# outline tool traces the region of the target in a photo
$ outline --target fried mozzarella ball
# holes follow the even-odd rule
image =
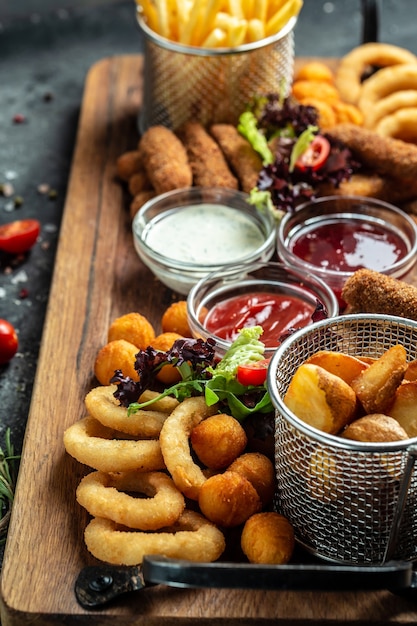
[[[236,527],[243,523],[252,515],[260,511],[262,507],[261,500],[256,490],[248,480],[236,472],[226,471],[226,472],[212,476],[205,481],[200,489],[198,500],[199,506],[201,511],[205,517],[219,526],[227,528]]]
[[[184,299],[173,303],[165,310],[161,320],[161,324],[163,332],[173,332],[185,337],[192,337],[192,335],[188,320],[187,309],[187,303]]]
[[[265,564],[285,564],[290,560],[293,553],[295,541],[294,536],[294,530],[291,524],[284,516],[274,512],[263,512],[252,515],[245,523],[241,537],[241,546],[250,563]]]
[[[151,346],[156,350],[163,352],[170,350],[175,341],[184,338],[180,334],[173,332],[164,332],[153,339]],[[158,380],[167,385],[175,384],[181,380],[181,376],[175,366],[169,364],[164,366],[163,366],[157,375]]]
[[[190,437],[191,446],[199,459],[207,468],[215,470],[223,469],[230,465],[243,451],[247,444],[247,437],[244,429],[238,421],[233,417],[227,414],[216,414],[206,419],[193,428]]]
[[[255,488],[261,499],[263,507],[271,503],[275,493],[275,472],[274,465],[268,457],[258,452],[248,452],[237,457],[235,461],[228,467],[228,471],[236,472],[245,477]]]
[[[155,337],[155,329],[146,317],[137,312],[132,312],[121,316],[114,320],[110,326],[108,332],[108,342],[120,339],[123,339],[133,344],[140,350],[144,350],[151,345]]]
[[[123,339],[118,339],[109,342],[101,349],[97,355],[94,365],[94,373],[99,382],[103,385],[108,385],[116,370],[121,370],[124,376],[128,376],[135,380],[138,380],[138,374],[135,369],[134,366],[138,349],[135,345]]]

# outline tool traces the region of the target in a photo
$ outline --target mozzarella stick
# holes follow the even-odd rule
[[[262,161],[260,157],[245,138],[240,135],[235,126],[228,124],[213,124],[210,129],[210,133],[216,139],[222,150],[229,165],[238,178],[242,190],[248,193],[256,186],[259,174],[262,168]]]
[[[375,271],[367,269],[360,269],[347,279],[342,291],[342,298],[348,304],[348,313],[366,313],[388,315],[394,315],[408,319],[417,320],[417,288],[407,283]]]
[[[231,172],[224,156],[219,146],[199,122],[189,121],[184,124],[177,132],[186,149],[189,161],[193,174],[194,185],[205,187],[224,187],[238,189],[238,182],[235,176]]]
[[[175,189],[188,187],[192,185],[192,173],[185,148],[179,139],[172,131],[165,127],[160,125],[156,125],[149,128],[143,135],[139,143],[139,146],[143,156],[144,165],[149,179],[153,188],[159,194]]]

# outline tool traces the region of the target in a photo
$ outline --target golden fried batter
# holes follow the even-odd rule
[[[192,173],[185,148],[177,136],[170,130],[164,126],[156,125],[148,129],[143,135],[139,143],[139,148],[143,154],[143,158],[146,171],[152,186],[158,194],[172,190],[191,186],[193,180]]]
[[[122,180],[127,182],[133,174],[139,171],[143,170],[143,156],[140,150],[132,150],[126,152],[119,156],[116,163],[116,168],[117,176]]]
[[[340,124],[329,130],[329,135],[347,145],[355,156],[366,167],[379,174],[386,175],[401,179],[417,179],[417,145],[412,144],[389,137],[383,137],[370,130],[351,124]]]
[[[262,168],[262,161],[260,157],[245,138],[240,135],[236,127],[230,124],[213,124],[210,129],[210,133],[216,140],[220,146],[230,166],[235,173],[240,183],[242,190],[248,193],[256,186],[259,173]]]
[[[417,321],[417,288],[405,282],[368,269],[359,269],[346,282],[342,291],[342,296],[348,306],[349,313],[373,313],[389,315],[395,315]]]
[[[320,195],[351,195],[375,198],[389,202],[394,204],[407,202],[417,196],[417,181],[411,180],[400,180],[387,176],[384,177],[377,174],[369,173],[355,173],[347,180],[340,183],[339,187],[335,189],[333,185],[327,184],[322,185],[319,191]]]
[[[199,122],[188,121],[176,132],[186,148],[190,165],[193,173],[194,185],[205,187],[222,187],[238,189],[238,181],[230,170],[226,160],[219,146]]]

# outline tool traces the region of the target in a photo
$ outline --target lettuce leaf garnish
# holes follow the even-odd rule
[[[257,120],[254,114],[250,111],[246,111],[240,115],[237,129],[242,136],[246,138],[253,148],[261,157],[264,164],[271,164],[274,159],[273,154],[268,145],[268,141],[264,135],[259,129],[257,125]]]
[[[205,342],[201,339],[185,339],[177,340],[168,352],[159,352],[150,347],[136,355],[135,368],[139,376],[139,382],[124,376],[118,369],[110,382],[118,384],[114,396],[122,405],[127,407],[129,415],[151,405],[157,400],[169,395],[181,400],[194,395],[205,395],[206,402],[210,406],[219,402],[224,410],[240,421],[252,413],[273,411],[273,407],[265,384],[258,387],[241,385],[236,378],[238,365],[263,360],[265,347],[259,338],[264,330],[259,326],[242,329],[222,359],[216,365],[215,360],[214,340],[210,339]],[[157,374],[165,364],[174,365],[180,373],[182,380],[168,388],[152,399],[142,403],[138,401],[145,389],[154,388]]]

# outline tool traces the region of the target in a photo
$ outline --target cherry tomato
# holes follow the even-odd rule
[[[321,135],[316,135],[315,137],[307,149],[298,159],[296,163],[296,166],[299,170],[304,171],[308,168],[312,168],[314,171],[319,169],[323,166],[329,155],[330,151],[330,144],[328,140]]]
[[[18,347],[18,338],[15,330],[12,324],[11,324],[6,320],[0,318],[0,364],[6,364],[13,358],[17,351]]]
[[[247,364],[239,365],[237,372],[237,379],[239,383],[245,386],[258,386],[262,385],[265,381],[267,376],[267,372],[269,364],[269,359],[264,359],[259,361]]]
[[[39,235],[40,229],[40,224],[38,220],[34,219],[25,219],[23,220],[17,220],[0,226],[0,249],[11,254],[21,254],[29,250],[35,243]]]

